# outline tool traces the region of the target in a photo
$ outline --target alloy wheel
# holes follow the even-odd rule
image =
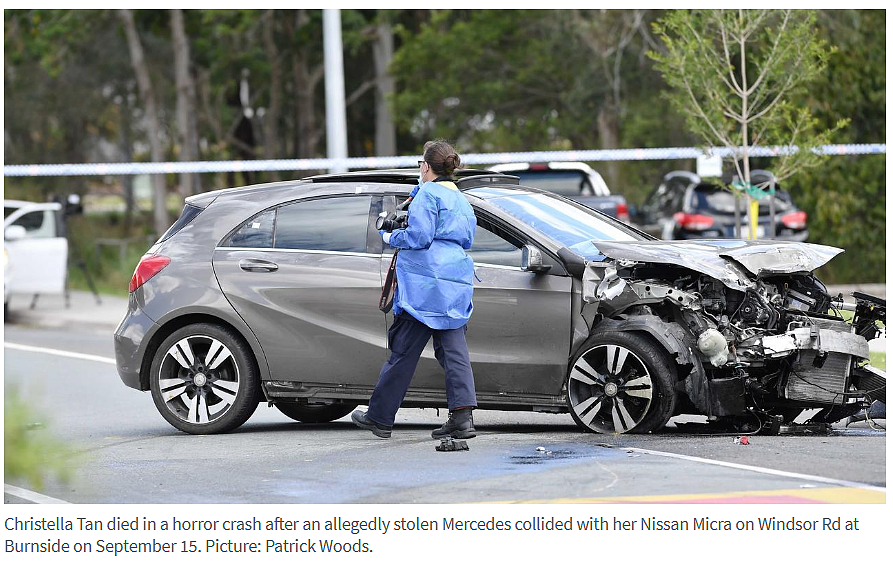
[[[596,432],[608,434],[624,433],[634,429],[642,423],[651,407],[653,392],[653,382],[648,369],[642,359],[629,349],[619,345],[606,344],[595,346],[583,353],[572,366],[568,381],[568,393],[569,403],[578,421]]]
[[[161,399],[169,411],[182,421],[192,424],[207,424],[221,418],[230,410],[239,394],[241,381],[238,366],[231,350],[216,338],[205,335],[190,335],[179,340],[167,350],[157,373]]]

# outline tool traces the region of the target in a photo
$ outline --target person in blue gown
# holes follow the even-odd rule
[[[465,197],[451,180],[452,173],[460,164],[460,158],[449,144],[443,141],[427,142],[420,165],[420,185],[411,193],[407,228],[382,233],[384,241],[399,251],[396,265],[397,287],[393,305],[394,321],[388,332],[390,356],[382,368],[367,411],[355,411],[351,417],[355,424],[383,438],[390,437],[396,414],[408,389],[421,354],[429,339],[433,337],[435,356],[444,369],[449,415],[447,422],[432,433],[432,438],[473,438],[475,433],[471,411],[477,404],[465,333],[473,309],[472,296],[475,264],[465,251],[472,246],[476,225],[475,215]]]

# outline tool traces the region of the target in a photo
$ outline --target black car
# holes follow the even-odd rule
[[[735,238],[735,197],[729,190],[704,180],[696,174],[685,171],[674,171],[664,176],[663,180],[642,206],[634,219],[637,226],[658,238],[669,240],[678,240],[712,238]],[[759,214],[757,232],[757,239],[773,239],[789,241],[806,241],[808,237],[806,213],[796,207],[789,193],[776,187],[773,210],[771,197],[767,196],[759,200]],[[742,237],[748,237],[747,209],[746,198],[742,196],[738,199]],[[753,184],[768,182],[771,177],[767,171],[754,170],[751,174]]]

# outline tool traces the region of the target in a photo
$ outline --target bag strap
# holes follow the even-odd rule
[[[397,282],[396,273],[396,266],[399,249],[396,249],[389,267],[385,280],[379,303],[379,308],[382,312],[387,313],[392,309],[394,296],[396,289]]]

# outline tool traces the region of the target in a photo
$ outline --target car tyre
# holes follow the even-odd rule
[[[669,357],[665,351],[644,335],[630,332],[613,332],[593,334],[571,360],[566,385],[566,398],[569,411],[576,424],[589,431],[604,434],[633,433],[646,433],[663,428],[673,414],[676,404],[676,374]]]
[[[356,407],[356,405],[350,404],[313,404],[283,402],[272,404],[285,415],[294,420],[304,423],[327,423],[341,418],[352,412]]]
[[[165,339],[159,347],[151,365],[150,376],[150,390],[157,409],[170,424],[181,431],[192,434],[216,434],[230,431],[242,425],[255,411],[260,399],[259,376],[253,353],[247,343],[232,329],[209,323],[197,323],[180,328]]]

